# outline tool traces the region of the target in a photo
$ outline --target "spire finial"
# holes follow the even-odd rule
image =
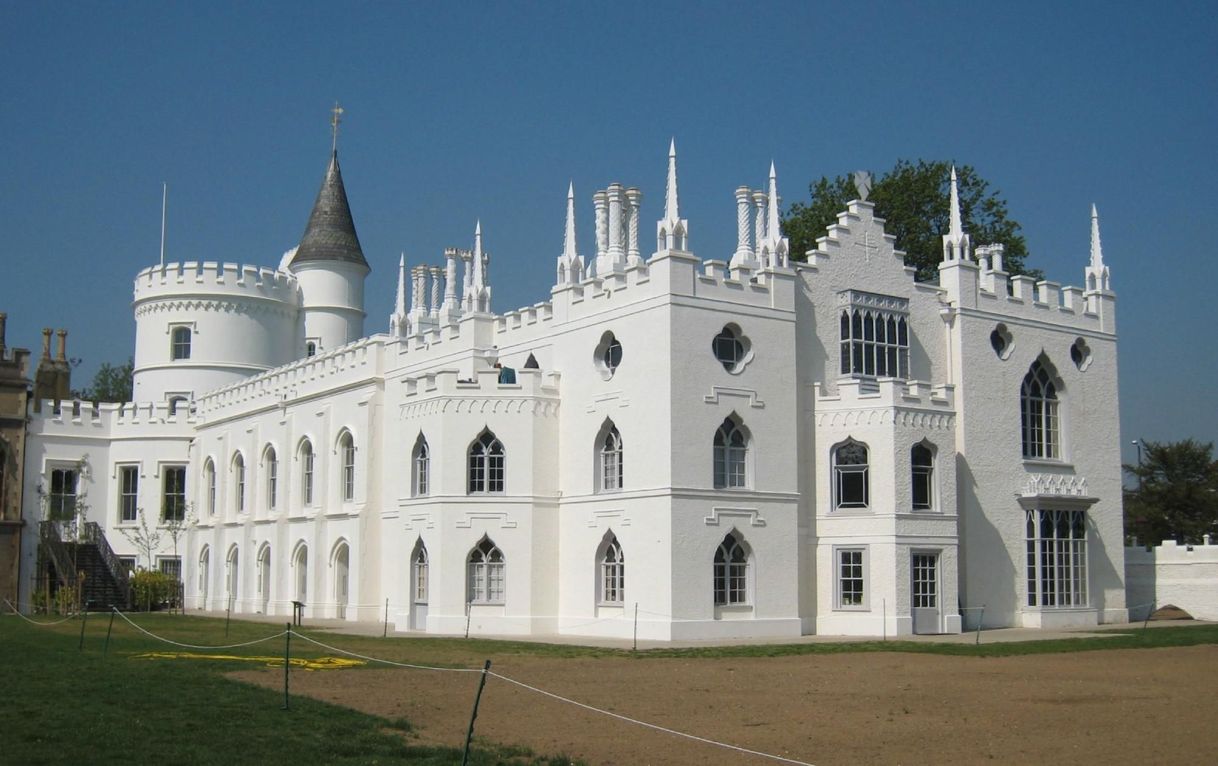
[[[954,164],[951,169],[950,184],[950,207],[949,236],[956,240],[960,238],[963,233],[959,201],[957,175]]]
[[[405,314],[406,310],[406,300],[405,296],[406,284],[406,273],[404,251],[400,257],[397,290],[395,302],[395,316],[401,316]]]
[[[566,213],[564,236],[563,257],[566,259],[572,259],[576,257],[576,239],[573,182],[570,182],[568,191]]]
[[[668,167],[665,212],[665,220],[670,221],[676,221],[680,218],[677,187],[675,137],[671,139],[668,160]]]
[[[776,241],[781,235],[779,216],[779,200],[777,188],[775,164],[772,159],[769,174],[769,180],[767,214],[767,235]]]
[[[336,151],[338,130],[342,115],[344,111],[337,100],[331,112],[332,116],[330,121],[332,129],[332,153]]]
[[[1090,264],[1093,269],[1102,270],[1104,265],[1103,260],[1097,208],[1093,202],[1091,209],[1091,229],[1090,252]]]

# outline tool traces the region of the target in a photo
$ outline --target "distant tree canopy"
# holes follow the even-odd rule
[[[1212,458],[1213,443],[1202,443],[1189,439],[1177,442],[1142,442],[1142,461],[1137,465],[1127,465],[1123,468],[1138,481],[1137,486],[1126,493],[1124,507],[1126,533],[1137,536],[1142,543],[1157,544],[1165,540],[1175,540],[1182,543],[1199,543],[1205,534],[1218,535],[1218,462]]]
[[[119,365],[104,363],[100,366],[94,377],[91,385],[80,393],[81,398],[89,401],[100,402],[127,402],[132,401],[133,389],[133,360],[129,359],[126,363]]]
[[[905,263],[916,268],[918,281],[936,281],[942,254],[942,237],[949,229],[950,161],[898,161],[892,169],[873,178],[873,186],[868,200],[875,204],[877,217],[885,219],[885,230],[896,237],[896,246],[906,253]],[[956,167],[963,225],[974,246],[988,244],[1005,245],[1003,262],[1006,272],[1043,278],[1042,272],[1025,268],[1027,248],[1019,223],[1008,217],[1006,201],[970,165]],[[802,261],[828,226],[836,222],[838,213],[846,209],[847,202],[859,197],[851,176],[821,177],[809,186],[811,201],[793,203],[782,223],[783,232],[790,240],[792,259]]]

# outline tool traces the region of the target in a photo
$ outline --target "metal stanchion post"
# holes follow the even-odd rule
[[[487,674],[491,666],[491,662],[488,658],[485,663],[481,676],[467,733],[463,755],[462,766],[467,766],[469,761],[469,756],[474,727],[481,696],[486,682]]]

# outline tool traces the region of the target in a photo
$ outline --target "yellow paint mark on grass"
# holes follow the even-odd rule
[[[146,652],[134,656],[135,659],[157,660],[174,659],[227,661],[236,661],[262,663],[269,667],[283,667],[284,661],[283,657],[265,656],[244,656],[220,654],[208,654],[192,652]],[[313,671],[319,670],[347,669],[367,664],[362,660],[334,657],[321,657],[317,658],[291,658],[290,663],[292,667]]]

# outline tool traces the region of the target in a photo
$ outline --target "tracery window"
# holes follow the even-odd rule
[[[353,500],[355,487],[355,447],[352,434],[347,431],[341,435],[339,444],[342,467],[342,500],[347,501]]]
[[[909,362],[910,332],[908,320],[908,300],[849,290],[839,294],[839,302],[843,305],[839,312],[840,374],[870,377],[891,377],[904,379],[909,377]]]
[[[835,448],[832,454],[832,459],[834,498],[834,507],[838,509],[867,508],[869,504],[869,482],[868,449],[865,445],[851,439]]]
[[[1027,605],[1035,607],[1080,607],[1088,605],[1086,513],[1080,510],[1036,510],[1026,511],[1026,551]]]
[[[1021,392],[1022,453],[1025,458],[1049,459],[1061,459],[1060,444],[1057,387],[1043,361],[1039,358],[1032,365],[1022,381]]]
[[[714,582],[714,602],[716,606],[735,605],[749,604],[748,591],[748,570],[749,558],[747,550],[734,531],[727,534],[716,550],[714,560],[713,574]]]
[[[475,604],[500,604],[504,602],[505,559],[501,551],[487,538],[483,538],[481,542],[472,550],[468,559],[468,602]]]
[[[468,458],[468,493],[500,493],[505,491],[505,451],[501,442],[489,431],[484,431],[480,437],[470,446]]]
[[[601,491],[611,491],[620,490],[623,485],[623,448],[621,436],[615,426],[610,424],[600,444],[599,454],[600,458]]]
[[[269,511],[275,510],[277,503],[278,465],[277,454],[273,446],[268,446],[264,454],[264,470],[266,474],[266,504]]]
[[[429,447],[426,439],[421,433],[416,441],[412,456],[413,466],[413,496],[426,496],[429,492],[429,472],[430,466]]]
[[[413,596],[415,603],[428,603],[429,573],[429,563],[427,549],[420,541],[416,548],[412,563],[414,571],[414,592]]]
[[[712,349],[716,358],[728,373],[737,373],[741,371],[751,358],[750,349],[751,343],[735,324],[727,324],[714,338],[712,342]]]
[[[315,454],[310,441],[306,438],[301,444],[299,451],[300,462],[302,466],[301,479],[301,494],[303,506],[312,506],[314,498],[314,478]]]
[[[913,445],[910,452],[912,491],[912,509],[917,510],[932,510],[934,501],[934,489],[933,478],[934,456],[933,451],[923,443]]]
[[[624,559],[621,547],[616,537],[611,535],[603,546],[599,560],[600,577],[599,602],[603,604],[620,605],[624,602]]]
[[[713,442],[713,476],[715,488],[743,488],[747,486],[747,456],[749,444],[748,436],[743,427],[737,420],[729,415],[716,431]]]
[[[233,468],[235,495],[234,494],[236,512],[241,513],[245,511],[245,495],[246,473],[243,456],[237,452],[233,460]]]

